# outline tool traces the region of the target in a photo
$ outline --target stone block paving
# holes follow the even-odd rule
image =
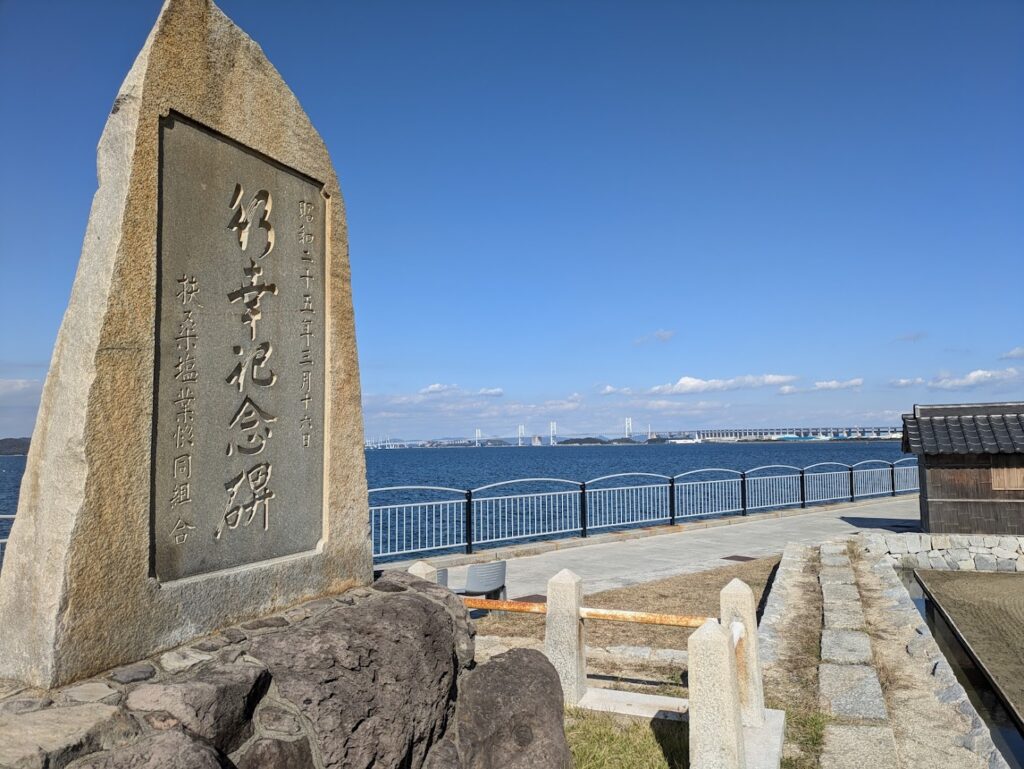
[[[869,665],[854,665],[823,663],[819,666],[819,691],[823,708],[831,714],[838,717],[882,721],[887,718],[887,711],[881,687],[875,669]]]
[[[825,662],[854,665],[870,665],[872,661],[871,643],[868,635],[860,630],[823,629],[821,643],[821,658]]]
[[[831,724],[826,727],[824,737],[824,749],[820,765],[822,769],[899,769],[894,738],[892,729],[885,726],[847,725]]]
[[[819,584],[822,590],[824,622],[821,638],[821,663],[819,667],[819,697],[822,709],[839,720],[826,728],[821,764],[822,769],[860,769],[866,765],[876,769],[896,769],[895,741],[881,685],[873,663],[871,640],[867,632],[861,599],[846,542],[823,544],[820,548]]]

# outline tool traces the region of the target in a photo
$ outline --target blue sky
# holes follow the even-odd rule
[[[1017,2],[560,2],[225,2],[220,7],[261,44],[323,134],[338,170],[347,208],[367,436],[511,435],[519,423],[540,434],[556,419],[561,433],[620,431],[624,416],[656,429],[783,424],[894,424],[913,403],[1024,398],[1024,4]],[[0,436],[28,434],[74,273],[95,184],[95,145],[120,84],[158,13],[159,2],[0,2],[0,174],[0,323]]]

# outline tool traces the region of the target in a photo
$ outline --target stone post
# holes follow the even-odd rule
[[[547,604],[545,650],[547,656],[558,672],[566,705],[576,705],[586,692],[585,627],[580,615],[583,594],[581,578],[568,569],[564,569],[549,580],[547,594]]]
[[[690,769],[745,769],[745,756],[736,666],[729,631],[713,619],[709,619],[688,639]]]
[[[742,717],[744,725],[754,727],[763,726],[765,722],[762,672],[758,646],[758,635],[756,619],[756,602],[751,588],[741,580],[735,578],[720,592],[720,613],[721,625],[728,630],[735,621],[743,625],[744,633],[737,646],[735,652]]]
[[[408,569],[408,573],[430,582],[437,583],[437,569],[425,561],[421,560],[415,563]]]

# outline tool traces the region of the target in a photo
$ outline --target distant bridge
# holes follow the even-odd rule
[[[453,437],[419,440],[396,440],[385,438],[366,440],[367,449],[381,449],[423,447],[462,447],[496,445],[513,445],[528,446],[551,445],[569,438],[599,438],[603,440],[627,438],[638,443],[650,440],[660,440],[698,442],[719,442],[798,439],[813,440],[900,439],[902,435],[901,427],[889,426],[863,427],[857,426],[830,427],[707,428],[684,430],[634,432],[586,433],[566,433],[541,437],[536,435],[531,437],[525,432],[514,437],[482,437],[479,433],[474,437]]]
[[[889,426],[879,427],[790,427],[768,428],[724,428],[658,433],[658,437],[672,438],[690,438],[702,440],[775,440],[787,438],[822,439],[897,439],[902,437],[902,428]]]

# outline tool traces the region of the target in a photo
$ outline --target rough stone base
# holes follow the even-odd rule
[[[62,689],[46,691],[7,687],[0,701],[0,767],[22,769],[332,769],[368,766],[446,769],[492,766],[567,769],[570,759],[563,728],[561,691],[555,670],[539,652],[515,649],[474,668],[474,630],[462,603],[448,590],[401,573],[390,573],[370,587],[294,607],[281,615],[251,621],[154,658],[129,665]]]

